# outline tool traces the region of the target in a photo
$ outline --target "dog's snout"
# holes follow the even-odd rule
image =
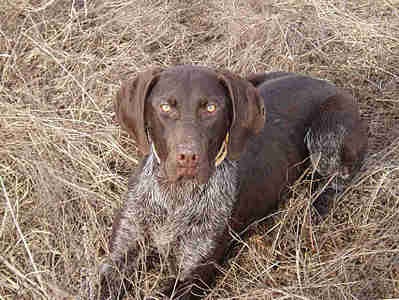
[[[178,162],[179,167],[192,168],[193,168],[197,167],[199,160],[199,152],[194,149],[186,147],[181,147],[177,152],[176,158],[177,164]]]

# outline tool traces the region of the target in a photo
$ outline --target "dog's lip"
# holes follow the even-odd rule
[[[159,179],[163,182],[170,184],[174,184],[192,181],[192,182],[196,182],[200,184],[205,184],[208,182],[213,169],[212,166],[208,166],[200,164],[195,167],[182,167],[184,166],[179,167],[175,166],[174,168],[168,168],[166,163],[160,165],[160,171],[158,174]],[[191,169],[191,171],[187,172],[186,171]],[[193,174],[186,174],[191,173]]]
[[[182,167],[178,167],[177,169],[190,170],[198,170],[199,169],[198,166],[194,167],[188,167],[180,166]]]
[[[172,183],[176,184],[188,182],[192,182],[196,184],[202,185],[208,183],[209,179],[210,178],[203,178],[200,176],[178,176],[175,181],[172,181]]]
[[[183,182],[192,181],[201,184],[207,183],[209,179],[209,177],[207,177],[201,176],[201,168],[197,167],[181,167],[183,168],[178,168],[176,171],[176,176],[174,182]]]
[[[178,167],[176,171],[179,176],[188,177],[196,177],[199,172],[199,168],[197,167]]]

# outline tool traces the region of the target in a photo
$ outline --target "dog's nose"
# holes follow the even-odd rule
[[[189,168],[195,168],[198,164],[199,159],[199,155],[197,151],[194,151],[190,149],[180,149],[182,150],[178,151],[176,159],[178,164],[180,167]]]

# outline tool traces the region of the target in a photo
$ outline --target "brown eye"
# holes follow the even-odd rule
[[[171,111],[171,106],[169,104],[165,103],[163,104],[161,104],[160,107],[162,111],[167,113]]]
[[[207,112],[212,113],[216,111],[216,105],[214,104],[207,104],[206,108],[207,110]]]

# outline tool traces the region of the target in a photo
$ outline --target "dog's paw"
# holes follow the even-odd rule
[[[322,221],[328,214],[339,192],[340,191],[333,190],[335,189],[328,188],[317,197],[317,199],[313,202],[313,206],[315,209],[317,213],[319,221]]]
[[[107,263],[102,263],[96,271],[91,273],[86,270],[82,270],[82,279],[81,283],[79,297],[76,299],[95,300],[108,300],[121,299],[125,293],[125,289],[120,275],[118,270],[115,269],[112,265]]]

